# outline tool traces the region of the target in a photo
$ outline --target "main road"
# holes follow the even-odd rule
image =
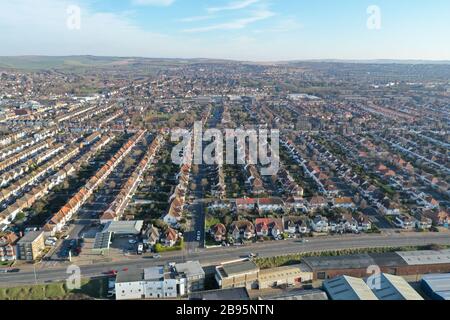
[[[422,233],[418,234],[410,234],[343,236],[338,236],[319,238],[313,238],[305,243],[299,240],[273,241],[255,244],[250,246],[204,249],[186,255],[185,251],[165,254],[159,259],[155,259],[148,257],[132,257],[128,259],[104,264],[97,264],[80,266],[82,278],[90,278],[103,276],[107,272],[113,270],[122,270],[126,268],[142,268],[159,265],[171,262],[182,262],[188,260],[199,260],[203,266],[216,265],[226,261],[244,258],[251,252],[257,253],[262,257],[271,257],[290,254],[333,250],[367,248],[390,247],[419,246],[433,244],[450,245],[450,236],[446,233]],[[35,270],[31,268],[24,268],[17,273],[0,274],[0,286],[9,286],[25,284],[43,283],[57,281],[65,281],[69,276],[66,269],[70,264],[57,267],[41,269],[37,266]]]

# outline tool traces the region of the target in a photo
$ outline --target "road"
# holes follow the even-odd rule
[[[289,254],[345,249],[414,246],[434,244],[450,245],[450,236],[446,233],[435,234],[431,232],[422,234],[418,234],[370,235],[350,235],[319,238],[311,239],[308,243],[303,243],[299,240],[273,241],[248,246],[210,249],[201,249],[197,252],[186,255],[185,251],[165,254],[159,259],[145,257],[127,258],[130,260],[103,264],[81,266],[81,276],[87,278],[98,277],[111,270],[121,270],[125,268],[141,268],[173,262],[179,262],[187,260],[199,260],[203,266],[215,265],[227,261],[243,258],[251,252],[257,253],[262,257],[270,257]],[[18,273],[0,274],[0,286],[8,286],[24,284],[42,283],[56,281],[64,281],[69,276],[66,272],[68,264],[61,267],[39,269],[37,265],[35,274],[32,267]]]

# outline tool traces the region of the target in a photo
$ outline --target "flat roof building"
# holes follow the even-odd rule
[[[247,289],[242,287],[240,288],[233,288],[216,290],[200,292],[196,292],[189,295],[189,300],[222,301],[246,301],[250,300],[250,298]]]
[[[188,293],[204,290],[205,273],[199,261],[189,261],[189,262],[177,264],[176,263],[175,268],[178,274],[184,276],[187,280],[188,287],[187,288]]]
[[[136,235],[140,234],[143,227],[143,225],[144,221],[140,220],[136,220],[138,221],[110,221],[106,223],[104,228],[103,229],[102,233],[111,233],[115,235]]]
[[[17,257],[19,260],[34,261],[40,256],[45,247],[45,239],[43,231],[32,231],[29,232],[17,242]]]
[[[317,279],[322,280],[334,278],[343,275],[364,278],[368,276],[368,268],[372,266],[378,266],[381,272],[396,275],[417,275],[431,273],[441,273],[450,272],[450,250],[434,251],[430,250],[418,251],[362,254],[339,256],[306,257],[301,261],[312,269],[314,281]]]

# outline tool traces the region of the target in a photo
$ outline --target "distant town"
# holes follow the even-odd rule
[[[450,300],[450,64],[429,63],[300,61],[296,62],[262,63],[201,59],[197,60],[83,57],[32,57],[0,58],[0,299],[25,299],[208,300]],[[179,142],[173,139],[173,129],[192,131],[196,122],[217,132],[241,128],[244,132],[279,131],[278,152],[269,151],[279,164],[277,173],[266,175],[263,163],[197,163],[185,148],[181,153],[185,160],[181,165],[173,162],[173,151]],[[244,147],[233,150],[247,159],[253,144],[248,136]],[[199,141],[206,147],[213,139]],[[189,145],[198,143],[192,136]]]

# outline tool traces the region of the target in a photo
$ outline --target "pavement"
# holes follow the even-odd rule
[[[109,262],[80,266],[82,278],[88,278],[100,277],[112,270],[121,270],[127,268],[142,268],[165,264],[171,262],[180,262],[198,260],[205,267],[222,263],[228,261],[244,258],[251,252],[257,253],[262,257],[270,257],[291,254],[346,249],[390,247],[419,246],[433,244],[450,245],[450,236],[446,233],[418,233],[414,234],[376,235],[348,235],[318,238],[313,238],[304,244],[299,240],[273,241],[255,244],[248,246],[205,249],[200,249],[196,252],[188,254],[184,251],[162,254],[160,259],[156,259],[146,256],[131,256]],[[38,283],[44,283],[60,281],[64,281],[70,276],[66,269],[71,263],[64,263],[54,267],[47,265],[27,266],[21,267],[21,271],[17,273],[0,274],[0,287]]]

